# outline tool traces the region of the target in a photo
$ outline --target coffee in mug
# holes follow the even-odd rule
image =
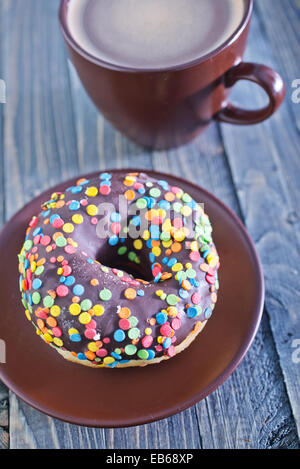
[[[231,36],[241,23],[245,12],[245,0],[110,0],[70,0],[67,19],[70,31],[73,37],[85,51],[103,61],[126,67],[145,68],[152,68],[156,69],[175,66],[190,62],[215,50]]]

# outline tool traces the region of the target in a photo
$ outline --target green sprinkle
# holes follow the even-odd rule
[[[52,307],[54,304],[54,299],[50,296],[46,296],[45,298],[44,296],[43,302],[44,306],[48,308]]]
[[[29,251],[31,249],[33,245],[33,241],[32,240],[29,240],[25,241],[24,245],[24,249],[27,251]]]
[[[66,241],[65,237],[61,236],[57,238],[56,241],[56,245],[59,247],[65,247],[67,245],[67,241]]]
[[[187,277],[190,278],[195,278],[196,276],[196,271],[193,269],[188,269],[186,272]]]
[[[156,198],[157,198],[161,195],[161,191],[157,188],[152,188],[149,192],[150,196]]]
[[[175,202],[173,205],[173,210],[176,212],[180,213],[182,208],[182,204],[179,202]]]
[[[92,308],[92,304],[91,300],[87,299],[83,300],[80,304],[81,308],[81,310],[85,312],[90,310]]]
[[[128,355],[134,355],[136,353],[137,349],[135,345],[127,345],[125,348],[125,353]]]
[[[143,349],[141,350],[139,350],[137,354],[139,358],[143,360],[148,359],[149,355],[148,351]]]
[[[137,208],[141,210],[146,208],[147,207],[147,203],[146,199],[142,198],[141,198],[137,200],[136,203]]]
[[[184,193],[181,199],[184,203],[190,203],[192,201],[192,197],[189,194],[185,193]]]
[[[100,291],[99,296],[102,301],[109,301],[111,299],[112,295],[111,291],[108,289],[104,289]]]
[[[38,266],[35,271],[34,274],[37,276],[41,275],[44,271],[45,267],[44,269],[44,266]]]
[[[120,247],[118,250],[118,254],[120,255],[124,255],[127,251],[127,247],[125,246]]]
[[[139,338],[140,334],[140,330],[137,328],[131,328],[128,332],[128,337],[131,339],[135,339]]]
[[[160,238],[162,241],[166,241],[166,242],[170,240],[171,239],[171,235],[170,232],[164,231],[166,232],[162,232]]]
[[[178,297],[174,294],[169,294],[171,295],[168,295],[166,299],[167,303],[171,306],[175,306],[178,302],[179,301]]]
[[[138,323],[138,319],[134,316],[131,316],[129,319],[130,324],[131,328],[135,328],[136,327]]]
[[[128,258],[130,261],[135,261],[135,260],[137,256],[137,254],[135,252],[131,251],[130,253],[129,251]]]

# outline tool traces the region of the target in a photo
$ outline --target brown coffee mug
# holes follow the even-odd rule
[[[70,33],[67,21],[67,9],[69,0],[62,0],[59,13],[60,23],[71,59],[88,94],[106,118],[118,129],[140,144],[153,148],[162,149],[179,146],[191,140],[200,133],[214,120],[234,124],[245,125],[259,123],[271,116],[279,107],[285,96],[285,86],[280,75],[270,68],[263,65],[243,62],[242,58],[245,50],[253,8],[253,0],[245,0],[246,5],[244,17],[240,25],[233,35],[222,45],[210,53],[184,65],[161,69],[144,70],[124,67],[104,62],[83,50]],[[269,103],[265,108],[257,110],[247,110],[236,107],[227,100],[233,84],[241,80],[249,80],[261,86],[269,96]]]

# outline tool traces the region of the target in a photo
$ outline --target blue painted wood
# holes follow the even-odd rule
[[[57,24],[57,12],[58,0],[26,0],[26,10],[23,0],[2,0],[0,5],[4,42],[0,63],[8,84],[8,101],[4,109],[2,166],[6,189],[1,191],[5,207],[5,216],[9,216],[39,192],[64,179],[88,171],[113,167],[142,167],[179,175],[203,186],[218,196],[245,220],[259,246],[259,237],[253,226],[261,226],[260,237],[269,231],[264,223],[265,211],[273,203],[265,193],[260,194],[261,200],[254,199],[255,207],[251,198],[253,187],[251,176],[253,152],[257,154],[254,160],[258,167],[259,152],[271,149],[273,156],[279,142],[269,144],[275,136],[288,131],[280,117],[274,117],[271,124],[243,129],[212,125],[205,134],[187,146],[167,152],[149,152],[136,145],[114,130],[95,109],[83,90],[67,56]],[[287,391],[282,369],[287,370],[286,356],[282,355],[272,320],[273,309],[268,307],[255,341],[243,362],[230,378],[218,390],[191,409],[163,421],[128,429],[89,429],[66,424],[39,413],[10,394],[10,448],[16,448],[221,448],[295,448],[299,446],[294,417],[295,405]],[[249,56],[260,57],[259,44],[264,44],[263,52],[269,57],[271,47],[268,36],[263,35],[262,10],[257,10],[249,45]],[[270,288],[275,299],[280,279],[272,277]],[[254,103],[263,99],[257,88],[253,88],[250,100]],[[270,165],[262,165],[264,181],[269,179]],[[285,115],[286,122],[292,122],[290,109]],[[282,272],[288,269],[287,261],[282,259]],[[237,90],[236,96],[240,101],[245,95]],[[281,182],[277,182],[276,188],[281,195]],[[290,171],[280,166],[281,175]],[[269,195],[275,196],[273,184]],[[259,248],[264,261],[264,249]],[[292,155],[296,167],[294,149]],[[299,259],[299,254],[295,253],[295,260]]]

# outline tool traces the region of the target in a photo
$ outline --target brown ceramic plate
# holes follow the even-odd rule
[[[0,365],[0,377],[6,385],[22,399],[35,408],[49,415],[74,424],[96,427],[119,427],[143,424],[170,416],[195,404],[213,391],[228,378],[242,360],[253,340],[258,328],[263,308],[264,290],[262,270],[252,242],[238,218],[216,198],[199,187],[179,178],[154,172],[147,172],[160,180],[166,178],[173,184],[181,187],[192,195],[196,201],[205,203],[205,208],[213,223],[215,240],[221,259],[220,283],[221,287],[217,306],[205,329],[188,349],[175,357],[158,365],[151,365],[144,368],[111,369],[92,369],[65,361],[35,334],[31,324],[26,320],[18,288],[17,254],[22,244],[26,227],[32,216],[39,212],[40,206],[54,191],[65,189],[74,183],[75,179],[53,188],[35,199],[15,215],[4,227],[0,236],[0,289],[1,299],[0,322],[0,338],[6,342],[6,364]]]

